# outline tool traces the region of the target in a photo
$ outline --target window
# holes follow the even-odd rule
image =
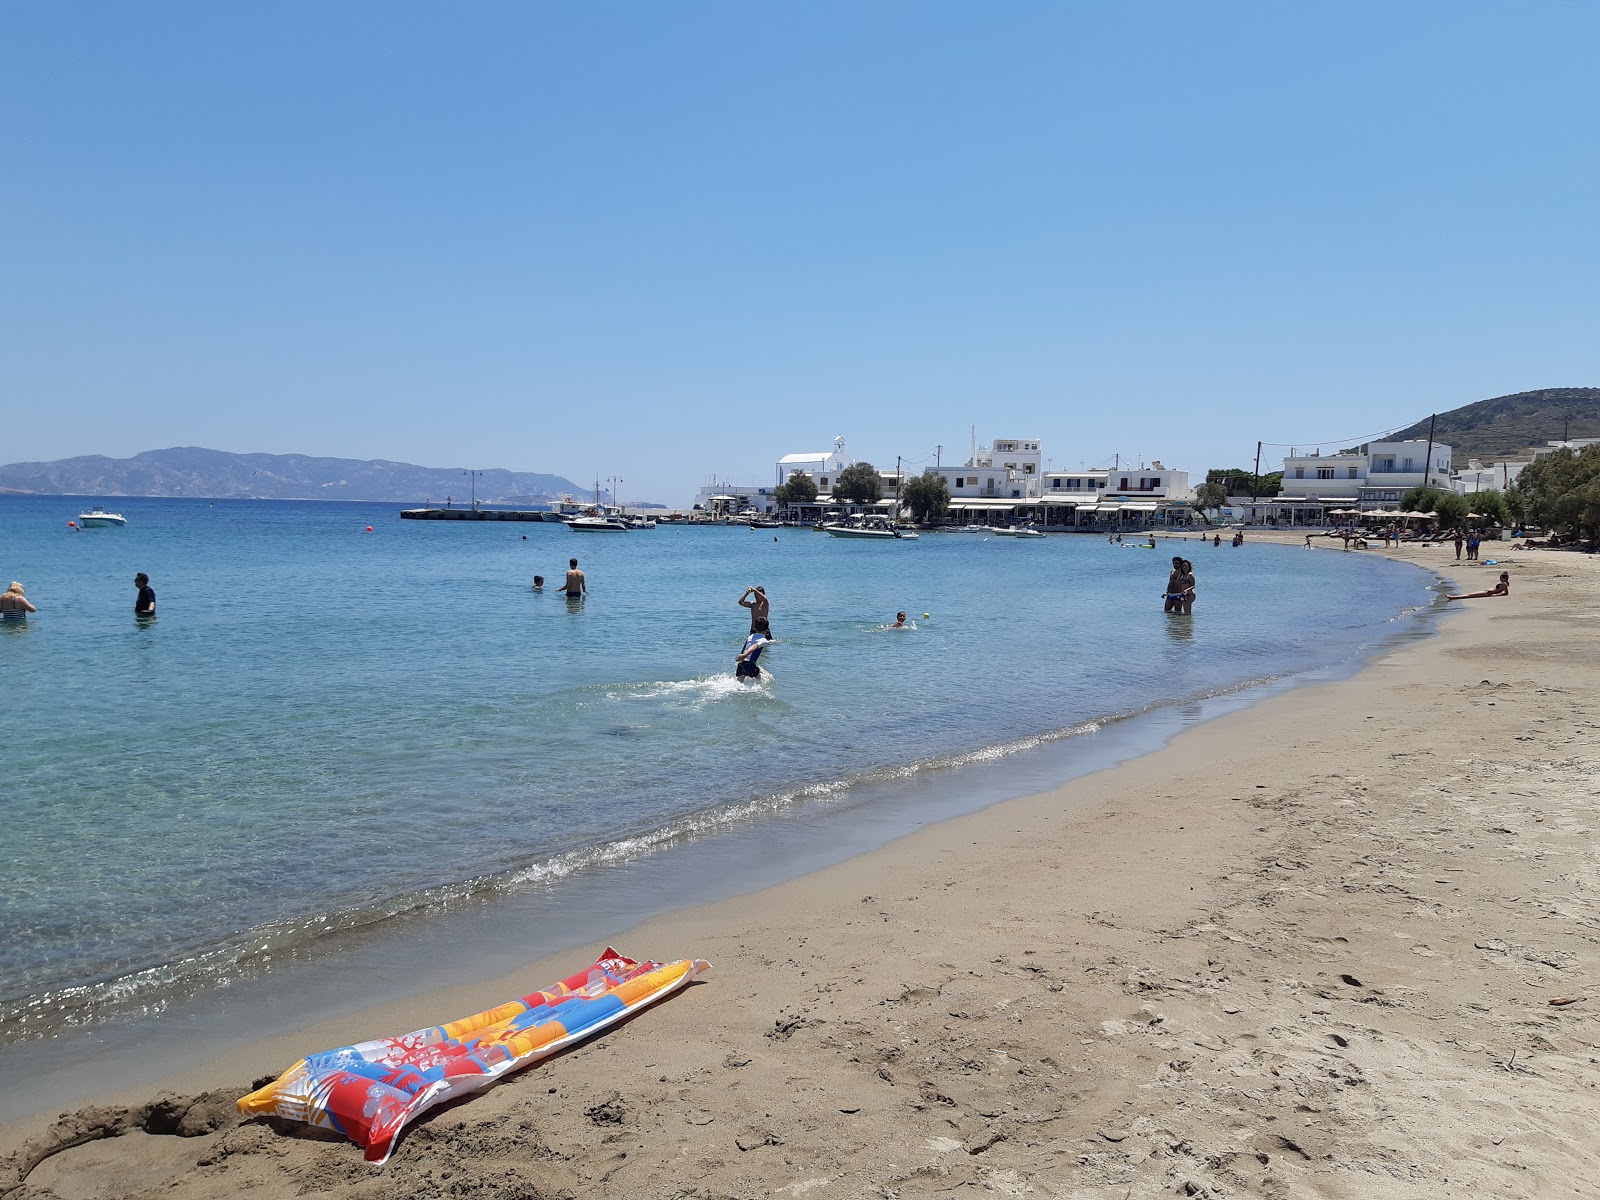
[[[962,477],[957,477],[955,480],[955,486],[959,488],[965,486],[965,479]]]
[[[1051,482],[1052,489],[1060,489],[1062,485],[1062,481],[1059,479],[1053,479]]]
[[[826,488],[829,484],[828,478],[824,476],[819,479],[819,487]]]
[[[1347,468],[1347,478],[1352,479],[1358,478],[1358,469],[1354,466]]]
[[[1297,479],[1301,479],[1305,478],[1303,467],[1297,467],[1293,476]]]
[[[1120,481],[1120,491],[1126,491],[1129,489],[1129,481],[1127,477],[1122,477]]]
[[[1330,480],[1334,478],[1334,468],[1317,468],[1317,478],[1320,479]]]
[[[1408,472],[1414,470],[1414,461],[1412,458],[1408,457],[1404,459],[1403,470]]]

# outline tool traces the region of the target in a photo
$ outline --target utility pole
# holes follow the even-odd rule
[[[477,503],[475,495],[475,486],[476,478],[485,472],[479,470],[468,470],[461,473],[471,477],[471,503],[473,511],[477,511]]]
[[[936,467],[942,466],[942,445],[936,446]]]
[[[1252,480],[1252,501],[1255,502],[1259,500],[1259,475],[1260,459],[1262,447],[1262,442],[1258,440],[1255,458],[1255,465]]]
[[[901,472],[901,456],[897,455],[895,482],[895,491],[894,514],[893,521],[898,521],[903,479]]]
[[[1424,462],[1423,477],[1423,487],[1430,487],[1431,463],[1431,453],[1434,437],[1434,431],[1436,419],[1436,414],[1431,414],[1430,419],[1427,452]]]

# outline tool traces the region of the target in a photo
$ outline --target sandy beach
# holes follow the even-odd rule
[[[232,1101],[306,1052],[459,1017],[573,971],[601,947],[584,947],[501,978],[370,1009],[249,1046],[154,1088],[0,1130],[0,1198],[221,1197],[914,1197],[986,1191],[1006,1196],[1565,1196],[1600,1190],[1592,1132],[1600,1120],[1595,804],[1600,797],[1600,560],[1577,554],[1491,551],[1508,566],[1456,566],[1451,550],[1352,551],[1414,559],[1477,591],[1508,568],[1512,596],[1456,604],[1434,636],[1400,646],[1348,680],[1299,688],[1184,733],[1158,752],[1037,795],[934,826],[868,855],[755,895],[664,916],[612,939],[626,954],[710,959],[710,977],[623,1027],[415,1125],[384,1169],[367,1167],[355,1145],[301,1127],[238,1119]]]

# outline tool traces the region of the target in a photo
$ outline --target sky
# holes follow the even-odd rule
[[[621,479],[620,498],[685,505],[707,479],[770,483],[779,456],[832,444],[879,464],[965,461],[971,438],[1037,438],[1056,469],[1158,458],[1197,473],[1305,447],[1331,449],[1482,398],[1536,387],[1600,385],[1600,85],[1600,6],[1583,0],[1409,2],[849,3],[211,3],[0,2],[0,463],[195,445]]]

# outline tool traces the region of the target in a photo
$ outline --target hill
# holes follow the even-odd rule
[[[1455,464],[1464,466],[1468,458],[1487,460],[1512,456],[1563,437],[1564,426],[1572,438],[1600,436],[1600,387],[1568,387],[1541,389],[1483,400],[1438,415],[1434,432],[1435,440],[1451,446]],[[1395,439],[1427,438],[1429,422],[1425,420],[1389,436]]]
[[[86,456],[41,463],[16,463],[0,467],[0,491],[61,495],[279,499],[327,499],[415,504],[428,500],[442,502],[447,495],[460,500],[471,495],[473,483],[460,468],[434,468],[383,460],[354,460],[297,455],[241,454],[191,447],[145,452],[126,459]],[[581,497],[590,493],[563,476],[486,469],[475,479],[478,502],[503,505],[540,503],[568,494]]]

